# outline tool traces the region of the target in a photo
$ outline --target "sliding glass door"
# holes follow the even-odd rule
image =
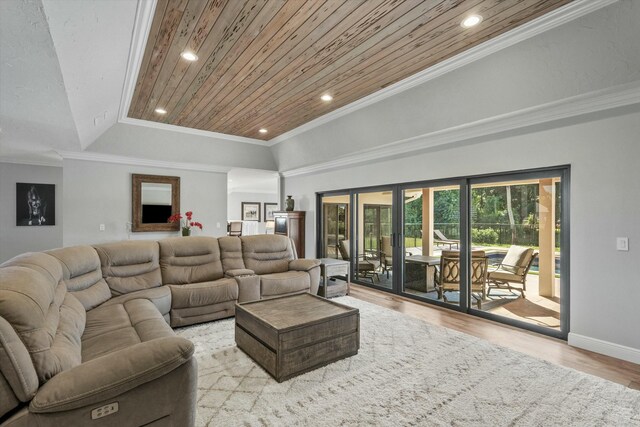
[[[394,257],[393,248],[394,244],[393,239],[393,189],[385,189],[378,191],[369,191],[355,192],[354,197],[356,212],[354,232],[354,250],[355,256],[353,262],[355,280],[377,287],[390,290],[394,289],[393,282],[393,267]]]
[[[568,255],[569,167],[394,185],[372,188],[344,190],[342,195],[321,195],[322,228],[321,253],[326,257],[340,257],[351,262],[352,278],[354,282],[431,303],[566,339],[568,328],[569,259]]]
[[[403,271],[402,292],[414,296],[451,305],[460,305],[460,267],[444,269],[448,276],[446,281],[441,280],[441,256],[449,254],[459,258],[461,241],[460,212],[460,184],[449,184],[447,185],[424,185],[403,189],[402,226],[404,237],[402,241],[402,263]],[[447,288],[442,288],[446,282]]]

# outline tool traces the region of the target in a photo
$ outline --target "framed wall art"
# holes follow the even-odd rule
[[[260,221],[260,208],[261,202],[242,202],[241,207],[242,221]]]
[[[51,226],[55,225],[55,184],[16,183],[16,226]]]
[[[263,217],[265,222],[274,220],[274,212],[277,211],[278,204],[276,203],[269,203],[265,202],[264,205],[264,213]]]

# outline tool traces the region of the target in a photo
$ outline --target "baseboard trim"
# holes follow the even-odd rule
[[[606,341],[570,332],[568,335],[568,344],[572,346],[602,354],[631,362],[633,363],[640,364],[640,349],[637,349]]]

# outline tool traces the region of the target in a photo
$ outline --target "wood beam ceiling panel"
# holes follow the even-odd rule
[[[253,138],[270,139],[341,107],[349,104],[572,1],[570,0],[248,0],[158,0],[128,117]],[[472,12],[484,17],[481,25],[464,30],[459,23]],[[198,55],[198,61],[189,62],[179,56],[186,49]],[[318,97],[327,91],[335,98],[331,103],[322,102]],[[257,132],[262,126],[270,130],[265,136]],[[165,108],[167,115],[156,114],[155,108]]]
[[[401,46],[396,44],[378,53],[365,62],[358,64],[354,61],[333,74],[334,80],[314,85],[307,91],[293,89],[285,97],[273,98],[271,104],[273,110],[278,111],[279,115],[268,114],[257,118],[240,128],[222,128],[223,133],[236,133],[249,132],[261,123],[269,123],[270,128],[279,133],[280,128],[294,128],[313,119],[308,113],[315,106],[323,103],[317,98],[323,87],[335,88],[336,99],[348,100],[359,99],[422,70],[425,63],[434,64],[493,37],[503,32],[524,17],[532,18],[548,11],[548,5],[532,0],[519,1],[511,0],[510,8],[505,1],[488,10],[480,8],[479,12],[491,17],[485,19],[491,25],[482,31],[476,32],[469,38],[465,31],[460,31],[455,37],[451,37],[451,20],[447,20],[434,31],[429,31],[423,36],[416,35],[414,42]],[[464,11],[456,17],[460,20],[469,11]],[[352,101],[344,101],[337,104],[338,108]],[[557,0],[552,3],[566,3],[568,0]],[[513,7],[514,2],[527,9]]]

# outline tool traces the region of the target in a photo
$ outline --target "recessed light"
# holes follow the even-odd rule
[[[161,114],[162,115],[167,114],[167,111],[164,109],[160,108],[156,108],[155,111],[157,114]]]
[[[194,53],[190,51],[185,51],[181,53],[182,58],[183,58],[188,61],[194,61],[198,60],[198,56]]]
[[[267,129],[263,128],[259,129],[259,132],[262,134],[266,134],[268,132]]]
[[[469,15],[461,22],[461,26],[464,28],[470,28],[479,24],[483,20],[482,16],[478,15]]]
[[[322,101],[329,102],[333,100],[333,97],[329,94],[324,94],[320,97]]]

